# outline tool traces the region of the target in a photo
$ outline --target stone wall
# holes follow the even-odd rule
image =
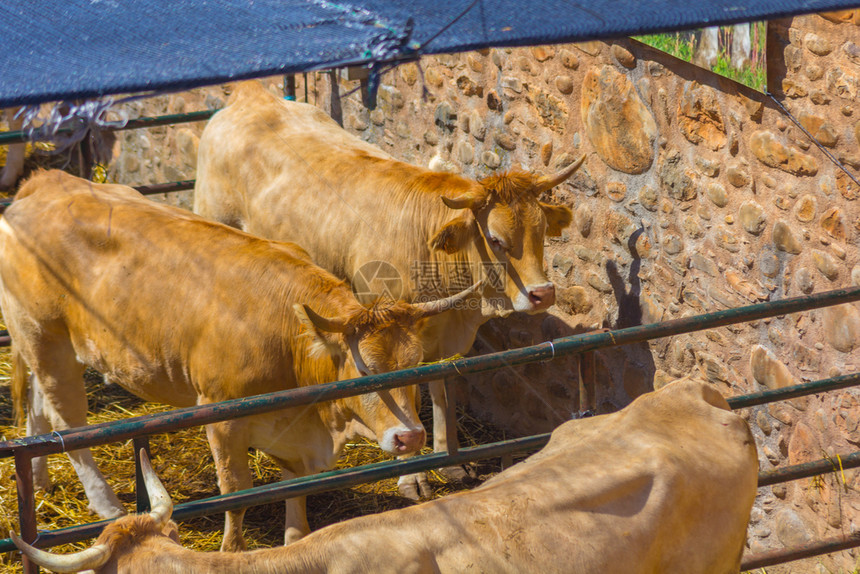
[[[492,321],[481,330],[474,350],[479,353],[527,345],[604,326],[615,328],[654,322],[860,283],[860,190],[768,97],[631,40],[513,49],[497,49],[424,58],[421,66],[406,64],[384,78],[376,111],[364,109],[357,94],[338,97],[357,87],[357,81],[338,80],[334,93],[328,75],[312,74],[307,82],[308,100],[339,116],[346,128],[403,160],[480,177],[500,168],[556,170],[587,154],[585,165],[571,181],[553,191],[550,199],[572,206],[575,221],[562,237],[547,242],[548,274],[558,287],[558,302],[548,315]],[[691,372],[698,373],[728,396],[860,371],[860,305],[842,307],[780,317],[600,352],[586,369],[574,357],[471,377],[461,397],[473,411],[518,435],[546,431],[587,406],[606,413],[621,408],[638,395]],[[772,21],[768,33],[768,82],[773,95],[855,176],[860,172],[860,127],[857,94],[860,89],[859,11]],[[763,470],[856,450],[860,443],[858,393],[853,389],[743,410],[756,436]],[[753,515],[748,544],[753,553],[852,531],[860,518],[859,474],[851,470],[822,477],[761,489]],[[111,179],[131,185],[192,178],[201,124],[124,132],[119,155],[110,172]],[[226,92],[220,87],[138,103],[134,113],[149,115],[222,107]],[[852,570],[857,553],[851,551],[772,569],[768,572]],[[188,207],[189,194],[174,194],[167,200]],[[298,94],[304,99],[305,82],[299,77]]]

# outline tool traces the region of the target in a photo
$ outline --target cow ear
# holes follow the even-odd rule
[[[470,213],[466,215],[458,217],[444,225],[434,236],[429,242],[429,246],[435,250],[442,250],[449,254],[455,253],[465,248],[474,237],[474,220]]]
[[[293,308],[302,326],[303,336],[309,337],[310,341],[308,350],[310,355],[315,358],[330,357],[340,364],[345,358],[345,351],[335,338],[319,329],[310,318],[302,305],[295,304]]]
[[[540,202],[540,206],[543,211],[547,221],[547,228],[546,235],[552,237],[556,237],[561,235],[563,229],[571,224],[573,216],[572,211],[566,206],[562,206],[552,205]]]

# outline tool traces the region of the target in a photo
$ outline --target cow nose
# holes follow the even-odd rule
[[[425,429],[421,428],[399,432],[394,435],[394,442],[395,448],[398,453],[410,453],[418,451],[425,445],[426,439]]]
[[[529,300],[535,308],[545,308],[551,306],[555,301],[555,287],[553,283],[549,283],[547,284],[530,288],[528,293]]]

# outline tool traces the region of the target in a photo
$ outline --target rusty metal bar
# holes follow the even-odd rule
[[[33,456],[63,452],[131,438],[135,436],[170,431],[245,416],[383,390],[457,374],[474,373],[549,359],[554,357],[650,340],[656,338],[708,329],[731,324],[860,300],[860,286],[721,311],[659,323],[591,334],[570,336],[528,347],[421,366],[394,372],[283,391],[217,403],[179,409],[166,413],[131,418],[120,422],[106,423],[56,432],[51,434],[12,440],[0,443],[0,458],[12,455],[16,449],[27,448]]]
[[[32,465],[32,456],[27,451],[17,451],[15,455],[17,496],[20,534],[23,540],[31,544],[35,543],[38,537],[37,524],[35,513],[35,498]],[[23,555],[22,560],[24,574],[37,574],[40,567]]]
[[[135,464],[135,485],[136,507],[136,512],[140,513],[147,512],[151,509],[149,498],[142,471],[140,464],[140,458],[139,453],[141,449],[145,450],[147,455],[150,460],[152,460],[149,436],[138,436],[133,439],[133,449]]]
[[[761,487],[831,472],[840,472],[845,469],[860,467],[860,450],[846,455],[833,455],[833,457],[820,459],[815,461],[760,472],[758,485]]]
[[[183,181],[144,185],[133,187],[143,195],[148,195],[181,191],[194,189],[195,180],[183,180]]]
[[[745,556],[741,564],[741,571],[747,571],[810,557],[844,550],[860,546],[860,532],[848,535],[834,537],[792,548],[774,550],[752,555]]]
[[[817,381],[809,382],[777,389],[769,390],[728,398],[727,401],[732,409],[743,408],[803,396],[860,385],[860,372]]]
[[[128,121],[123,127],[105,127],[102,131],[119,131],[143,128],[149,128],[167,125],[209,120],[219,109],[207,110],[178,114],[171,114],[153,117],[142,117]],[[18,143],[28,142],[29,139],[24,131],[9,131],[0,133],[0,145],[6,145]],[[57,133],[64,134],[73,133],[73,128],[60,128]]]

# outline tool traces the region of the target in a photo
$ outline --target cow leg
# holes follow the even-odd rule
[[[435,380],[428,383],[432,403],[434,452],[448,452],[449,441],[458,442],[456,421],[449,409],[449,403],[444,380]],[[419,497],[428,498],[433,494],[425,473],[416,473],[401,476],[398,481],[398,490],[401,495],[416,501]],[[449,479],[462,481],[474,477],[462,466],[450,466],[438,470]]]
[[[286,515],[285,520],[285,529],[284,544],[288,545],[300,539],[310,533],[310,527],[307,520],[306,507],[306,496],[302,496],[286,499],[285,504]],[[282,467],[282,480],[288,480],[306,475],[306,473],[298,473]]]
[[[456,416],[454,410],[454,398],[448,396],[444,379],[429,382],[429,387],[432,403],[434,442],[434,452],[449,452],[449,442],[458,447],[459,442]],[[460,465],[440,468],[439,471],[449,479],[461,481],[475,478],[473,474],[467,471],[466,467]]]
[[[250,445],[248,423],[239,419],[210,424],[206,426],[207,435],[215,463],[219,487],[222,495],[250,488],[253,484],[248,458],[248,449]],[[234,552],[246,550],[246,545],[242,531],[245,508],[226,512],[224,532],[221,548],[222,552]]]
[[[44,398],[38,378],[31,374],[29,383],[28,396],[28,406],[26,426],[26,436],[32,436],[46,434],[52,431],[45,410]],[[32,459],[33,475],[35,486],[43,490],[50,490],[51,484],[47,466],[47,457],[43,456]]]
[[[77,361],[75,352],[69,340],[48,342],[43,340],[36,357],[25,357],[27,363],[31,366],[41,397],[36,396],[36,402],[43,405],[42,417],[46,418],[54,430],[63,430],[86,425],[87,401],[83,378],[84,366]],[[67,453],[84,489],[89,502],[89,509],[103,518],[114,518],[127,512],[98,468],[89,449],[81,449]],[[50,373],[42,366],[49,366]]]

